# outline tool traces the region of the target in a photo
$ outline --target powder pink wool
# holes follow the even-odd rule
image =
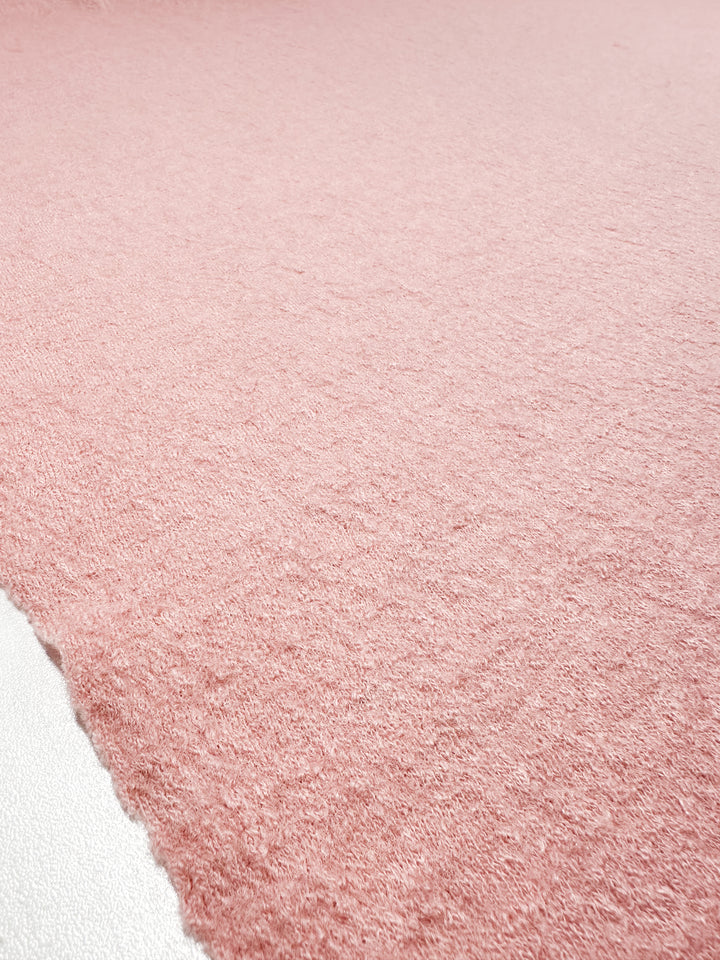
[[[187,924],[218,960],[713,958],[720,956],[720,393],[720,6],[713,0],[546,0],[276,0],[79,4],[5,2],[0,13],[0,319],[0,579],[60,655],[75,702],[128,810],[143,819],[180,895]]]

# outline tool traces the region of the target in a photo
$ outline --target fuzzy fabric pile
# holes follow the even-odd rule
[[[546,0],[328,0],[8,3],[0,7],[0,325],[0,580],[58,654],[78,711],[128,811],[142,819],[178,891],[187,925],[217,960],[641,960],[720,957],[720,6],[713,0]]]

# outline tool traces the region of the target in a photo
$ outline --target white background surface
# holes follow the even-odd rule
[[[206,954],[183,932],[176,896],[163,869],[155,863],[144,828],[127,817],[115,795],[108,771],[103,768],[87,737],[75,719],[62,675],[46,654],[27,621],[0,590],[0,960],[204,960]]]

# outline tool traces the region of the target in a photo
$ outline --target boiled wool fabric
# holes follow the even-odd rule
[[[15,3],[0,8],[0,217],[0,579],[59,657],[76,706],[127,810],[143,820],[179,894],[186,923],[216,960],[545,960],[605,958],[716,960],[720,953],[720,6],[712,0],[546,0],[379,0]]]

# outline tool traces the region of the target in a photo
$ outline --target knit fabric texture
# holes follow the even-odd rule
[[[128,811],[143,820],[180,896],[185,922],[216,960],[672,960],[718,960],[720,944],[720,5],[713,0],[449,0],[105,1],[5,2],[0,8],[0,324],[0,581],[59,655],[75,705]]]

